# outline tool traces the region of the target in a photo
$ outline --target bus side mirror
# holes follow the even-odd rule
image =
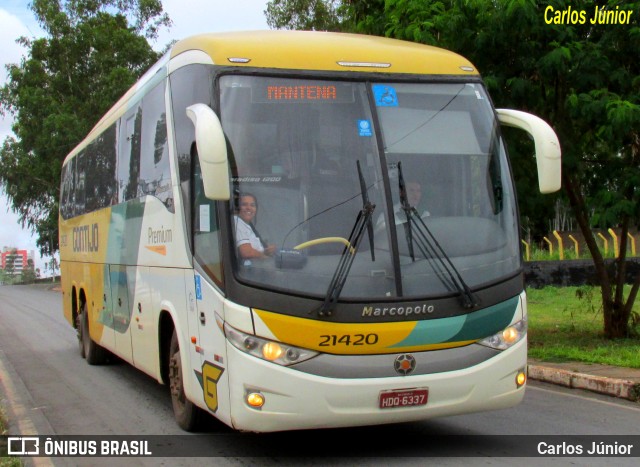
[[[501,124],[521,129],[527,132],[533,139],[535,147],[540,193],[551,193],[559,190],[561,186],[561,148],[556,134],[552,128],[543,120],[536,116],[525,112],[507,109],[496,109],[499,120]]]
[[[199,102],[186,108],[187,115],[195,125],[195,137],[198,155],[202,174],[204,193],[207,198],[213,200],[230,200],[229,175],[229,166],[227,158],[227,149],[225,136],[219,119],[210,107]]]

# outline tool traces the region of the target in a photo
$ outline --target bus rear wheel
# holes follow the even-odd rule
[[[174,414],[176,420],[179,426],[186,431],[194,431],[198,425],[200,412],[199,408],[187,399],[184,390],[184,378],[180,354],[180,349],[177,335],[175,329],[171,339],[169,357],[169,383]]]
[[[104,363],[106,359],[106,350],[92,340],[89,330],[88,313],[86,302],[84,303],[79,317],[80,321],[80,325],[79,329],[80,337],[81,355],[86,359],[88,364],[93,365],[98,365]]]
[[[83,340],[83,319],[84,313],[80,312],[82,313],[77,314],[75,319],[76,323],[76,328],[79,347],[80,354],[83,359],[86,358],[85,348]]]

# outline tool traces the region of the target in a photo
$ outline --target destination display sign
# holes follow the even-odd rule
[[[254,84],[252,88],[252,102],[257,103],[349,103],[354,102],[353,86],[349,83],[343,83],[323,81],[267,79]]]

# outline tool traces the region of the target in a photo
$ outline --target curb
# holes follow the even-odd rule
[[[42,433],[55,433],[44,414],[41,408],[36,408],[34,403],[22,379],[5,356],[0,348],[0,402],[8,414],[9,418],[8,435],[15,434],[19,436],[37,436]],[[47,456],[28,458],[21,457],[22,465],[32,467],[51,467],[55,465],[65,466],[70,465],[63,460],[54,462]],[[1,458],[0,465],[4,465]]]
[[[581,389],[624,399],[636,402],[640,402],[640,383],[628,380],[591,375],[562,369],[529,364],[528,367],[528,377],[533,380],[541,381],[559,385],[573,389]]]

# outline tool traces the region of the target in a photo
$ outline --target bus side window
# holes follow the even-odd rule
[[[72,204],[73,188],[73,176],[75,161],[75,157],[67,162],[62,171],[61,195],[60,208],[60,213],[64,219],[69,219],[73,214]]]
[[[84,214],[86,207],[85,208],[86,195],[85,191],[86,187],[85,180],[86,182],[86,149],[82,149],[76,157],[76,176],[74,182],[75,191],[74,204],[74,215],[78,216]]]
[[[177,155],[179,180],[182,198],[188,218],[187,220],[190,239],[193,233],[191,229],[195,224],[191,216],[193,211],[191,179],[193,168],[191,162],[193,155],[191,150],[195,137],[194,125],[187,116],[186,108],[195,103],[207,103],[213,108],[211,93],[211,69],[206,65],[195,64],[185,66],[173,72],[170,76],[172,114],[174,135]]]
[[[141,155],[138,188],[138,196],[152,195],[163,202],[169,211],[173,212],[173,202],[172,187],[167,140],[167,126],[165,108],[165,82],[163,81],[155,86],[143,99],[142,106],[143,110],[141,128]]]
[[[222,269],[220,249],[220,235],[219,224],[216,211],[216,202],[206,198],[204,195],[202,176],[197,154],[194,154],[192,158],[193,175],[192,194],[192,213],[194,241],[194,256],[199,263],[214,279],[220,286],[222,283]]]
[[[119,202],[124,202],[128,200],[137,198],[137,192],[140,167],[140,141],[142,121],[142,107],[138,104],[120,119],[120,133],[118,157],[117,174],[119,190],[119,194],[118,198]]]
[[[91,212],[114,204],[114,196],[117,192],[116,167],[116,127],[115,123],[109,127],[86,148],[87,154],[86,189],[86,212]]]

